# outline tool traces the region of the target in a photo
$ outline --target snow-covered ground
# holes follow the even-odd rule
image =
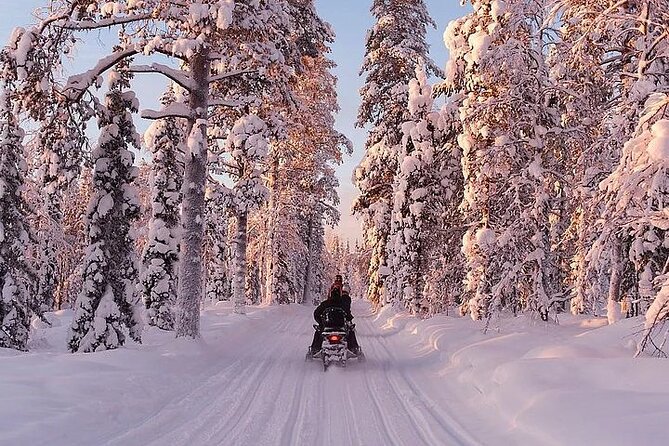
[[[563,316],[560,326],[548,326],[521,318],[506,321],[485,335],[471,319],[439,316],[423,322],[389,309],[373,315],[367,302],[355,301],[354,306],[360,342],[367,354],[366,363],[351,362],[347,368],[331,367],[325,374],[318,362],[304,362],[304,354],[312,336],[311,307],[296,305],[250,309],[245,316],[234,315],[226,304],[207,309],[202,318],[202,341],[174,340],[171,335],[152,328],[145,335],[144,344],[93,354],[65,353],[65,332],[72,314],[68,311],[51,314],[54,328],[37,327],[28,354],[0,348],[0,445],[372,445],[665,445],[669,413],[669,360],[647,358],[633,359],[633,335],[642,321],[629,319],[608,327],[604,321]]]

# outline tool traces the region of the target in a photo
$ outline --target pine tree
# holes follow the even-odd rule
[[[30,319],[34,308],[30,296],[34,282],[34,274],[24,258],[29,240],[29,230],[27,224],[28,207],[22,196],[26,164],[24,158],[22,142],[25,134],[18,125],[12,95],[15,65],[15,59],[6,47],[0,54],[2,81],[0,93],[0,207],[2,211],[0,215],[0,347],[26,351],[30,327]]]
[[[366,75],[365,85],[361,89],[362,100],[356,126],[363,127],[369,124],[371,128],[366,143],[366,154],[356,171],[354,180],[361,194],[354,204],[354,212],[363,215],[366,228],[366,241],[372,248],[372,257],[369,270],[370,282],[368,297],[376,305],[380,305],[384,273],[386,273],[386,248],[390,231],[390,216],[392,208],[392,183],[398,166],[397,155],[402,140],[401,125],[410,119],[406,106],[408,99],[408,83],[414,76],[416,66],[420,60],[424,61],[428,75],[440,72],[428,56],[428,46],[425,39],[427,26],[435,26],[422,0],[374,0],[371,10],[377,21],[367,36],[365,57],[361,72]]]
[[[487,318],[503,309],[528,308],[546,313],[560,291],[549,235],[551,224],[549,217],[555,198],[552,191],[554,154],[546,143],[556,124],[556,112],[547,104],[548,76],[541,47],[544,5],[519,0],[505,3],[491,1],[471,2],[475,12],[450,24],[445,36],[452,57],[447,67],[447,87],[453,92],[461,93],[460,114],[463,130],[457,141],[463,151],[463,169],[465,184],[462,208],[468,229],[463,239],[463,249],[466,259],[466,285],[469,312],[474,319]]]
[[[156,121],[147,131],[144,138],[153,156],[151,178],[152,210],[147,243],[142,256],[143,270],[141,277],[142,290],[147,311],[148,324],[171,331],[174,327],[174,317],[172,307],[176,301],[177,287],[177,263],[179,259],[179,236],[182,171],[181,164],[181,154],[184,142],[183,123],[172,117]],[[167,107],[175,102],[174,94],[170,90],[162,99],[163,106]]]
[[[416,68],[416,78],[409,82],[409,96],[407,105],[411,119],[402,125],[403,138],[401,147],[398,153],[398,171],[395,176],[393,187],[393,209],[391,215],[391,228],[387,250],[390,274],[386,282],[386,301],[400,303],[415,314],[425,314],[429,311],[427,303],[424,299],[425,279],[432,266],[429,238],[437,228],[431,224],[435,217],[434,210],[439,208],[439,201],[444,195],[436,159],[437,153],[442,148],[443,126],[440,113],[433,109],[432,87],[428,82],[425,68],[421,62]]]
[[[137,342],[141,341],[142,323],[139,312],[140,300],[135,288],[138,273],[133,253],[134,242],[129,232],[132,220],[139,216],[138,198],[132,184],[137,175],[133,153],[128,150],[129,146],[140,147],[139,137],[132,122],[131,113],[137,110],[137,99],[132,91],[127,90],[129,83],[126,74],[114,70],[110,76],[110,89],[105,98],[105,103],[98,106],[98,121],[101,132],[98,143],[92,154],[95,169],[93,177],[94,191],[87,215],[87,228],[89,243],[85,257],[83,276],[83,289],[77,300],[74,318],[68,335],[68,347],[73,352],[89,352],[116,348],[124,344],[126,338],[124,327],[128,329],[130,337]]]
[[[661,216],[667,201],[667,175],[662,146],[666,142],[667,92],[669,85],[668,64],[664,55],[669,47],[667,19],[669,15],[669,6],[665,2],[649,0],[635,4],[622,5],[619,11],[606,11],[594,20],[593,25],[598,29],[619,30],[609,52],[618,98],[613,108],[609,123],[613,129],[609,137],[619,143],[624,142],[620,160],[614,170],[600,185],[605,203],[601,218],[596,226],[600,234],[588,254],[595,263],[609,263],[611,272],[609,281],[607,313],[609,321],[613,322],[620,317],[620,302],[624,298],[637,303],[637,308],[643,312],[659,290],[657,278],[666,273],[667,252],[666,217]]]

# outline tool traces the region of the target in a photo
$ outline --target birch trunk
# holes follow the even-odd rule
[[[310,218],[308,225],[307,255],[307,261],[305,274],[304,287],[302,295],[301,303],[303,304],[309,301],[309,295],[311,294],[313,287],[313,241],[312,243],[313,235],[313,218]]]
[[[206,122],[208,105],[210,64],[206,50],[202,50],[193,56],[191,63],[193,80],[196,86],[190,94],[189,105],[197,118],[190,123],[191,132],[200,131],[200,143],[195,147],[188,146],[185,156],[182,214],[182,236],[176,316],[176,337],[199,337],[199,311],[203,290],[203,270],[201,262],[203,251],[204,229],[204,207],[207,153]]]
[[[277,194],[278,161],[273,158],[268,174],[268,188],[270,192],[270,199],[268,205],[268,219],[267,228],[268,232],[265,264],[264,269],[265,286],[263,303],[267,305],[274,303],[274,263],[276,259],[275,238]]]
[[[235,255],[234,253],[235,263],[233,289],[234,312],[240,314],[244,314],[245,310],[245,281],[247,269],[246,256],[248,215],[246,211],[239,211],[237,218],[237,232],[234,243]]]
[[[620,291],[623,273],[623,263],[621,245],[621,240],[617,237],[613,237],[613,243],[611,257],[611,276],[609,290],[607,309],[607,318],[610,325],[620,320],[621,316],[619,301],[620,303]]]

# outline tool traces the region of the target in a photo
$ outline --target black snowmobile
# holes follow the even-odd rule
[[[358,359],[358,361],[364,361],[365,357],[359,346],[356,354],[348,349],[347,338],[350,332],[355,329],[355,325],[346,319],[346,313],[342,308],[332,307],[325,310],[323,317],[323,325],[313,324],[314,330],[322,332],[322,342],[320,351],[315,352],[307,351],[306,360],[321,359],[326,372],[330,364],[335,363],[345,368],[348,359]]]

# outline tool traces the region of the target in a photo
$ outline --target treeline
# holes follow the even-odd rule
[[[325,227],[338,221],[335,168],[351,143],[334,128],[334,113],[338,111],[333,62],[327,57],[334,32],[317,15],[312,0],[201,0],[185,2],[143,1],[59,0],[46,2],[35,27],[16,30],[0,54],[0,347],[27,350],[31,318],[55,309],[72,308],[75,314],[67,338],[70,351],[97,351],[121,346],[128,336],[140,342],[144,321],[180,336],[199,337],[199,312],[205,300],[234,300],[235,311],[244,312],[244,304],[305,302],[325,292]],[[83,40],[94,38],[102,29],[117,37],[110,50],[86,71],[62,80],[60,74]],[[141,110],[141,116],[154,122],[141,138],[133,122],[141,105],[132,88],[139,76],[163,76],[169,85],[161,97],[159,110]],[[149,163],[136,163],[136,154],[150,159]]]
[[[366,221],[366,246],[371,250],[368,294],[376,304],[397,303],[424,317],[455,306],[475,319],[487,320],[502,313],[527,313],[546,319],[563,310],[577,314],[606,315],[612,323],[622,315],[646,314],[646,335],[666,321],[669,310],[669,180],[669,4],[664,0],[610,1],[543,0],[470,1],[469,13],[449,24],[443,38],[450,55],[443,73],[429,57],[425,40],[426,27],[434,25],[423,1],[374,1],[372,11],[377,21],[369,33],[363,72],[366,76],[358,124],[371,126],[365,156],[354,177],[362,194],[354,206]],[[430,85],[429,75],[442,79]],[[435,98],[445,103],[437,109]]]

